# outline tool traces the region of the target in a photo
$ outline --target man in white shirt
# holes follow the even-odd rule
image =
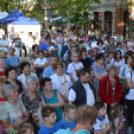
[[[6,36],[5,33],[2,37],[1,41],[0,39],[0,44],[1,50],[3,50],[7,52],[7,49],[9,45],[9,42],[7,38],[6,40]]]
[[[80,75],[80,79],[77,80],[71,87],[69,92],[69,96],[68,99],[70,103],[73,103],[77,106],[75,107],[79,107],[81,105],[86,104],[90,106],[93,106],[95,102],[96,89],[94,88],[93,84],[92,84],[89,82],[90,78],[90,72],[89,70],[84,68],[84,69],[81,70]]]
[[[0,25],[0,38],[2,38],[2,37],[5,33],[5,32]]]

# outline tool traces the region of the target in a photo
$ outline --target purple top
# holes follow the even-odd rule
[[[39,47],[41,47],[44,43],[45,45],[45,40],[41,39],[39,41]]]

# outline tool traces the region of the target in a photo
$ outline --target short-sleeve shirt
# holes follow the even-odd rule
[[[18,100],[18,104],[17,105],[13,105],[7,102],[6,101],[4,106],[3,104],[0,108],[0,120],[3,120],[8,118],[8,122],[9,124],[16,123],[18,120],[23,118],[23,113],[27,111],[26,110],[23,104],[20,100]]]
[[[113,57],[110,63],[110,64],[114,64],[115,66],[119,67],[125,64],[125,59],[123,57],[118,63]]]
[[[90,134],[90,132],[88,130],[84,129],[82,129],[74,133],[70,131],[70,128],[66,129],[62,129],[58,130],[55,134]]]
[[[46,64],[47,62],[48,64],[48,59],[44,57],[43,59],[37,58],[34,62],[33,64],[42,65]]]
[[[38,134],[54,134],[57,130],[61,129],[61,127],[59,123],[55,123],[53,127],[51,128],[47,128],[49,127],[43,126],[38,132]]]
[[[102,73],[103,74],[107,74],[106,70],[106,66],[104,65],[101,69],[96,63],[93,67],[93,73],[94,75]],[[100,84],[101,81],[95,79],[96,89],[97,90],[99,90]]]
[[[66,95],[68,96],[68,94],[71,83],[70,77],[67,75],[65,75],[65,81],[64,79],[64,75],[60,76],[58,76],[55,74],[50,77],[53,85],[52,84],[52,89],[56,89],[63,95],[67,94]],[[67,92],[66,90],[67,88]]]
[[[134,89],[131,89],[130,87],[128,94],[126,95],[126,99],[129,100],[134,100]],[[130,72],[128,72],[126,76],[127,79],[127,77],[132,79],[132,83],[134,84],[134,74]]]
[[[67,71],[68,73],[72,74],[72,76],[75,80],[76,82],[78,79],[78,78],[76,74],[76,70],[82,69],[83,68],[83,64],[81,62],[75,63],[73,62],[69,64]],[[73,82],[72,83],[73,85]]]
[[[64,119],[62,119],[59,123],[63,129],[68,129],[66,128],[74,129],[76,125],[76,122],[74,121],[69,122]]]
[[[95,131],[99,131],[107,127],[105,126],[110,123],[107,116],[108,115],[102,117],[102,118],[98,116],[97,116],[96,120],[96,124],[94,125],[94,129]]]
[[[43,74],[43,78],[49,77],[48,78],[52,76],[54,73],[55,75],[55,72],[50,64],[49,66],[44,69]]]

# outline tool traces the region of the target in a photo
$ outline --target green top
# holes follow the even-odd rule
[[[45,95],[43,89],[41,92],[43,96],[46,103],[58,103],[59,101],[57,97],[57,89],[55,89],[53,93],[53,96],[51,98],[47,98]],[[57,120],[56,121],[58,122],[62,120],[62,108],[54,108],[57,110],[56,117],[57,115]]]

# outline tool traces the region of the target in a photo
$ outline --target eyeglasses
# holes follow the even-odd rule
[[[53,84],[51,83],[49,83],[44,85],[49,86]]]

